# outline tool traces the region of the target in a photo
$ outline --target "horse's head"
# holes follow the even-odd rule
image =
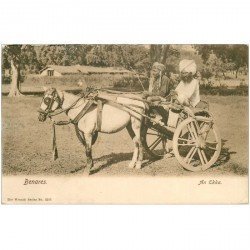
[[[50,89],[45,89],[45,91],[40,107],[38,111],[39,115],[38,117],[39,121],[44,122],[49,114],[56,110],[56,109],[60,108],[62,104],[62,100],[58,92],[55,88],[48,88]]]

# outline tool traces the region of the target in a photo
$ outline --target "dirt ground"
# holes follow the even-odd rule
[[[133,144],[126,130],[111,135],[99,134],[97,141],[93,148],[94,165],[91,174],[95,176],[164,176],[223,175],[248,175],[248,97],[232,96],[225,97],[217,96],[206,96],[202,98],[210,103],[210,109],[214,116],[216,123],[220,130],[223,146],[222,152],[218,162],[215,166],[203,172],[195,173],[187,171],[182,168],[174,157],[169,159],[163,159],[153,162],[145,161],[142,170],[128,169],[127,167],[132,157]],[[3,174],[8,175],[79,175],[83,174],[83,168],[86,159],[84,149],[76,137],[73,125],[57,127],[57,142],[59,153],[59,159],[52,162],[52,127],[49,121],[42,123],[38,121],[38,116],[37,111],[42,97],[28,96],[16,99],[12,99],[7,97],[2,97],[2,136]],[[67,119],[64,114],[57,119]]]

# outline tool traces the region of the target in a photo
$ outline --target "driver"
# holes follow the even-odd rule
[[[200,102],[199,83],[198,79],[195,78],[197,70],[197,68],[196,64],[194,60],[190,60],[184,59],[179,64],[180,77],[181,81],[180,82],[173,93],[174,94],[176,94],[176,97],[178,101],[182,104],[186,106],[196,107],[196,105]]]
[[[180,77],[181,81],[180,82],[174,91],[171,91],[171,95],[175,98],[176,98],[179,103],[186,106],[192,107],[196,107],[196,105],[200,102],[199,83],[198,79],[196,79],[197,66],[194,60],[189,60],[185,59],[181,61],[180,61],[179,65]],[[169,127],[177,128],[176,127],[178,122],[179,116],[178,112],[176,113],[175,114],[174,110],[169,110],[168,122],[167,123]],[[170,146],[169,141],[167,141],[166,147],[167,151],[166,158],[168,158],[172,156],[170,152],[171,144]]]

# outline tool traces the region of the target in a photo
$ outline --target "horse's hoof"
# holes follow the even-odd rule
[[[87,176],[89,176],[89,172],[85,171],[83,172],[83,176],[89,177]]]
[[[83,173],[84,176],[89,176],[90,174],[90,169],[85,169]]]
[[[135,167],[135,163],[134,162],[130,162],[128,166],[128,168],[133,169]]]
[[[141,169],[141,162],[137,162],[135,168],[137,169]]]

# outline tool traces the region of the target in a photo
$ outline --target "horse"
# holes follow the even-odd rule
[[[87,160],[87,163],[84,170],[84,175],[89,175],[93,166],[92,149],[92,145],[98,132],[110,134],[118,132],[125,128],[126,128],[134,143],[134,150],[133,155],[128,167],[131,168],[141,169],[143,158],[143,154],[141,138],[141,131],[143,120],[143,115],[145,112],[146,107],[144,102],[139,99],[133,99],[129,96],[124,95],[116,97],[116,102],[127,107],[132,106],[134,111],[127,108],[122,109],[104,102],[101,114],[101,124],[98,130],[98,116],[97,105],[91,105],[86,112],[80,119],[76,125],[82,142],[85,147],[85,152]],[[44,93],[39,110],[38,121],[44,122],[49,115],[60,109],[72,120],[74,120],[84,108],[88,105],[89,99],[86,97],[79,98],[79,96],[63,91],[58,90],[54,88],[47,88]]]

